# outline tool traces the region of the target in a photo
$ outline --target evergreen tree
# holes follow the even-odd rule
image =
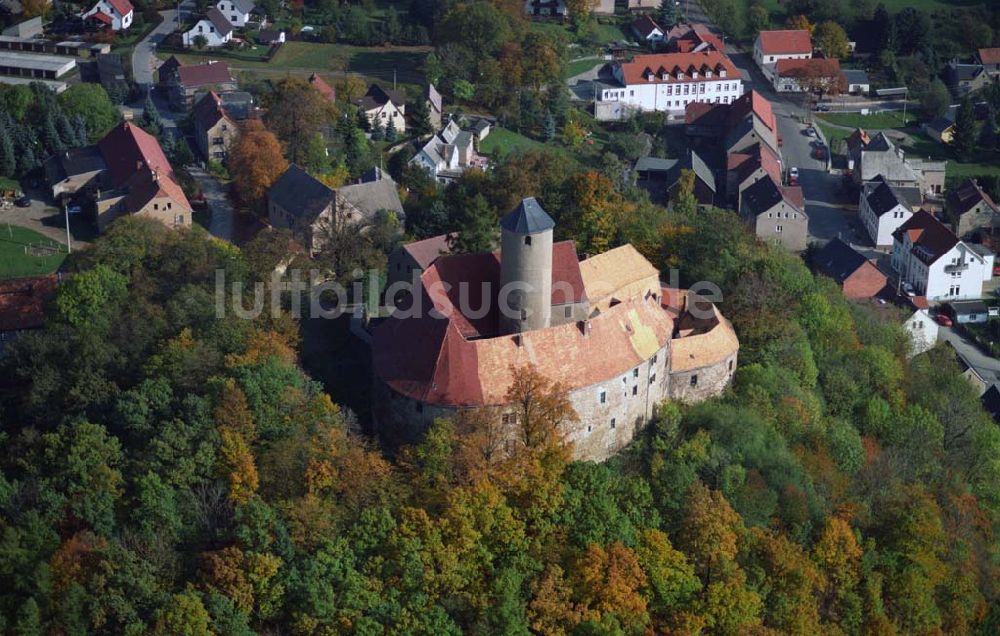
[[[980,148],[984,151],[991,151],[997,148],[998,142],[998,133],[996,112],[991,103],[987,102],[988,113],[981,127],[978,143]]]
[[[380,121],[376,119],[375,123],[371,128],[371,139],[376,141],[385,139],[385,131],[382,126]]]
[[[542,132],[546,141],[551,141],[555,138],[557,130],[555,119],[551,111],[547,111],[543,124]]]
[[[18,154],[19,166],[19,172],[23,174],[31,171],[38,167],[39,163],[35,152],[32,146],[27,146]]]
[[[45,632],[42,626],[40,613],[38,605],[34,598],[29,598],[19,609],[17,615],[17,621],[12,633],[18,636],[42,636]]]
[[[139,123],[142,128],[154,136],[159,137],[162,132],[162,124],[160,115],[151,97],[151,93],[147,92],[142,114]]]
[[[368,132],[371,128],[371,123],[366,113],[362,110],[358,108],[356,123],[356,127],[362,130]]]
[[[76,143],[78,147],[86,146],[88,142],[88,133],[86,119],[81,115],[76,115],[73,121],[75,131]]]
[[[662,0],[659,11],[659,22],[660,26],[668,29],[677,24],[677,12],[674,0]]]
[[[953,144],[958,157],[965,161],[970,160],[975,151],[978,136],[973,104],[970,98],[966,97],[960,104],[956,117]]]
[[[47,150],[53,154],[61,152],[66,148],[59,134],[52,110],[47,112],[42,131],[44,144]]]
[[[452,235],[449,239],[449,246],[452,253],[468,253],[472,254],[487,252],[493,249],[496,238],[497,217],[482,194],[478,194],[460,206],[455,215],[458,226],[457,235]]]
[[[385,139],[390,142],[395,142],[397,138],[397,130],[392,119],[390,119],[386,128],[385,133]]]
[[[11,176],[15,175],[16,165],[16,156],[13,142],[11,138],[10,134],[6,128],[0,127],[0,175]]]
[[[412,128],[414,133],[418,136],[425,135],[433,131],[430,119],[430,112],[426,99],[418,99],[412,106],[411,112],[414,123]]]
[[[77,143],[77,134],[69,118],[65,113],[60,112],[55,119],[59,135],[65,146],[73,148],[79,147]]]

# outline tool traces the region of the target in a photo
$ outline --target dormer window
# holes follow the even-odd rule
[[[724,68],[719,70],[719,75],[721,78],[726,78],[727,76],[727,71]]]
[[[677,79],[680,80],[684,80],[685,78],[684,73],[679,71],[677,74]]]
[[[709,79],[713,78],[712,77],[712,72],[711,70],[707,70],[705,73],[705,77]]]
[[[699,75],[698,72],[699,71],[693,71],[691,76],[693,80],[694,79],[697,79]]]

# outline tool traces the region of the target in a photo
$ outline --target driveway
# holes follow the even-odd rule
[[[989,385],[1000,381],[1000,360],[986,355],[970,341],[966,339],[959,333],[952,328],[941,326],[938,332],[938,340],[947,342],[952,345],[962,358],[982,376]]]
[[[188,171],[197,182],[203,193],[211,215],[209,231],[215,237],[231,242],[233,238],[234,210],[224,186],[216,179],[197,166],[191,166]]]
[[[26,208],[14,207],[0,210],[0,224],[4,225],[8,224],[28,228],[62,244],[66,245],[66,218],[63,212],[53,204],[47,203],[45,199],[46,192],[29,189],[25,192],[31,199],[31,205]],[[96,234],[92,224],[79,216],[70,216],[70,233],[72,240],[72,248],[86,247]]]
[[[133,79],[137,84],[149,87],[154,84],[153,73],[157,63],[155,55],[155,46],[162,41],[178,27],[178,11],[173,9],[159,12],[163,19],[161,23],[142,40],[137,43],[133,51],[132,59]],[[186,0],[179,5],[181,22],[186,12],[192,12],[196,6],[194,1]]]

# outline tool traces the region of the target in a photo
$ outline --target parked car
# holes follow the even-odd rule
[[[797,167],[790,167],[788,177],[790,185],[796,185],[798,182],[799,172]]]
[[[826,104],[817,104],[816,109],[816,111],[821,112],[826,112],[830,111],[830,106]]]
[[[27,196],[23,196],[15,200],[15,206],[23,208],[30,207],[31,203],[31,199]]]
[[[934,318],[937,323],[942,326],[949,327],[953,327],[953,322],[951,318],[947,315],[943,313],[937,313]]]
[[[810,137],[816,137],[817,135],[815,128],[811,127],[805,129],[805,134]]]
[[[825,146],[820,145],[815,148],[813,152],[814,158],[818,160],[825,161],[827,158],[827,151]]]

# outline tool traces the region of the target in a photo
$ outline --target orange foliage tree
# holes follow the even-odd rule
[[[238,197],[249,205],[260,210],[268,189],[287,170],[288,164],[283,155],[281,145],[276,136],[265,128],[263,123],[258,120],[249,120],[244,125],[240,135],[232,147],[228,158],[230,171],[233,176],[235,190]]]

